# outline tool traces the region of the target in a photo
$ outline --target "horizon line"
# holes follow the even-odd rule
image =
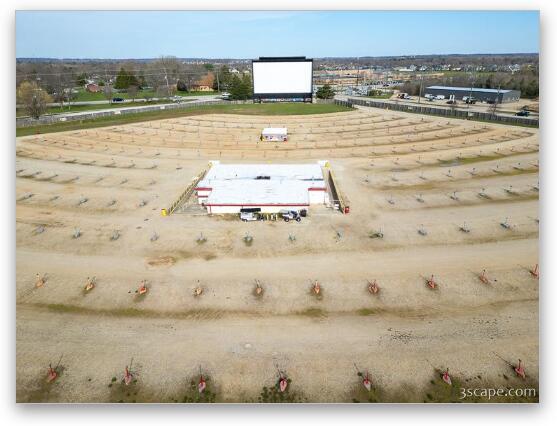
[[[50,57],[32,56],[16,57],[16,60],[31,59],[56,60],[155,60],[164,57],[172,57],[178,59],[216,60],[251,60],[256,58],[240,57],[192,57],[169,55],[162,55],[154,57],[112,57],[108,58],[92,57]],[[488,56],[533,55],[539,55],[539,52],[508,52],[504,53],[446,53],[424,54],[383,55],[375,56],[364,55],[360,56],[334,56],[306,57],[313,59],[353,59],[376,58],[416,57],[439,56]],[[273,57],[289,57],[289,55],[279,55]]]

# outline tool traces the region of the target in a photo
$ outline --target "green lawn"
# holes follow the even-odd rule
[[[118,125],[137,122],[171,118],[205,114],[217,113],[253,115],[297,115],[330,113],[350,111],[354,109],[334,104],[279,103],[281,104],[250,104],[208,105],[190,109],[167,110],[102,117],[90,120],[60,122],[55,124],[16,128],[16,136],[26,136],[41,133],[48,133]]]
[[[97,101],[106,100],[103,92],[93,93],[88,92],[84,89],[80,89],[74,101]],[[219,92],[195,92],[176,92],[176,96],[202,96],[219,94]],[[137,99],[142,99],[147,95],[152,98],[157,97],[154,91],[150,90],[143,90],[138,92],[136,96]],[[120,97],[124,99],[131,99],[127,93],[120,93],[114,92],[112,97]]]
[[[379,95],[370,96],[366,96],[367,98],[376,99],[389,99],[392,97],[393,93],[394,92],[386,92],[388,93],[383,93]]]
[[[461,77],[463,76],[468,77],[472,75],[489,75],[494,76],[496,72],[490,71],[476,71],[472,72],[466,71],[438,71],[444,74],[444,76],[449,77]]]
[[[66,106],[66,104],[63,108],[57,107],[48,107],[45,114],[56,114],[72,112],[78,112],[98,110],[104,109],[119,108],[153,105],[171,103],[167,100],[163,100],[161,101],[137,102],[128,103],[124,103],[92,105],[76,105]],[[28,115],[24,108],[16,108],[16,117],[23,117]]]

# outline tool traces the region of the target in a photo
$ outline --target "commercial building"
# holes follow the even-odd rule
[[[519,100],[521,92],[517,90],[501,89],[491,89],[479,88],[461,87],[439,86],[430,86],[425,89],[424,94],[429,94],[435,96],[442,95],[449,99],[453,94],[456,100],[462,100],[463,97],[469,97],[471,96],[475,98],[479,101],[485,102],[496,103],[515,102]]]
[[[329,202],[329,197],[323,175],[322,163],[296,164],[222,164],[214,161],[212,166],[204,177],[197,185],[195,189],[200,204],[206,207],[208,214],[233,214],[247,208],[259,208],[262,213],[277,213],[283,209],[296,210],[308,209],[310,205],[325,204]]]

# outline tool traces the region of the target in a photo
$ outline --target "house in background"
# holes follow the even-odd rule
[[[193,84],[191,87],[191,91],[197,91],[206,92],[213,91],[213,88],[210,86],[197,84]]]
[[[92,93],[96,93],[101,91],[101,89],[97,84],[93,83],[87,83],[85,87],[86,91]]]
[[[200,91],[204,92],[213,91],[213,86],[215,78],[215,77],[213,73],[209,73],[195,83],[191,85],[190,90],[193,91]]]

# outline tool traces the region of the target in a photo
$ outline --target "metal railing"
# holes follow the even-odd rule
[[[380,100],[347,98],[349,100],[335,100],[336,104],[349,107],[355,105],[378,108],[389,110],[415,113],[440,116],[451,118],[455,118],[493,122],[498,122],[498,123],[539,127],[539,119],[515,116],[498,115],[490,112],[484,112],[461,110],[453,108],[442,108],[424,105],[413,105],[392,103]]]
[[[196,176],[188,186],[171,205],[169,208],[165,209],[165,214],[170,215],[174,213],[191,195],[200,181],[203,179],[213,164],[209,163],[206,167],[200,174]]]

